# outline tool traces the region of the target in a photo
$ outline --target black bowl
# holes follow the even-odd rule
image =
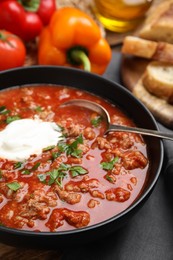
[[[81,70],[63,67],[45,66],[34,66],[32,67],[27,67],[14,69],[6,71],[0,73],[0,89],[4,89],[9,87],[28,84],[46,83],[69,86],[85,90],[107,99],[116,104],[131,118],[132,118],[138,127],[158,130],[157,123],[146,107],[140,102],[127,90],[120,85],[114,82],[97,75],[85,72]],[[4,227],[0,227],[0,240],[1,242],[13,245],[32,246],[54,247],[62,245],[71,245],[75,243],[77,245],[90,242],[94,240],[99,239],[115,231],[130,220],[130,219],[143,205],[151,193],[159,177],[163,162],[164,153],[162,141],[157,138],[150,137],[146,137],[145,140],[147,142],[150,162],[149,178],[141,195],[128,209],[117,215],[98,224],[75,230],[60,232],[34,232],[12,229]]]

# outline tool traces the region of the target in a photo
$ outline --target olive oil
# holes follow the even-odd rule
[[[134,29],[142,20],[143,19],[146,12],[150,7],[153,1],[151,0],[94,0],[95,4],[94,9],[96,15],[105,28],[106,28],[112,31],[119,32],[126,32]]]

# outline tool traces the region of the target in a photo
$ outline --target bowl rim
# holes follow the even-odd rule
[[[107,225],[114,221],[123,217],[129,213],[133,210],[148,197],[156,184],[159,178],[163,164],[164,154],[164,149],[163,142],[160,138],[159,142],[160,144],[160,160],[153,180],[146,190],[127,208],[118,214],[111,217],[98,223],[94,224],[81,228],[69,230],[52,232],[48,231],[32,231],[12,228],[0,226],[0,231],[4,231],[7,233],[18,235],[32,236],[36,237],[63,236],[79,234],[85,232],[102,227],[102,226]],[[124,92],[132,99],[140,105],[143,110],[147,113],[154,126],[157,131],[159,128],[155,118],[146,106],[131,93],[128,89],[124,88],[121,84],[114,81],[106,78],[100,75],[84,71],[83,70],[71,67],[56,66],[48,65],[32,65],[34,66],[29,66],[14,68],[4,71],[0,71],[0,76],[18,71],[19,72],[30,70],[46,70],[44,69],[53,70],[58,70],[66,72],[72,72],[83,75],[87,77],[88,76],[91,78],[96,78],[105,82],[105,83],[109,83],[114,85],[119,88]],[[0,89],[1,92],[7,87]],[[6,88],[14,87],[15,86],[10,86]],[[38,82],[34,84],[39,84]],[[93,91],[88,91],[91,92]],[[94,95],[94,90],[93,93]]]

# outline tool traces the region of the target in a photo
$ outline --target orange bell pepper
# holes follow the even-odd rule
[[[91,17],[77,8],[69,7],[63,7],[65,8],[58,9],[53,15],[48,26],[44,28],[41,34],[39,39],[38,52],[38,63],[44,65],[74,66],[79,68],[99,74],[103,74],[107,67],[111,59],[111,49],[107,41],[102,37],[101,32],[99,27]]]

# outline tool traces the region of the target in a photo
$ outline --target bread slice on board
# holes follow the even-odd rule
[[[142,76],[137,83],[134,88],[133,91],[134,96],[135,96],[148,108],[158,121],[162,123],[166,126],[172,129],[173,129],[173,106],[167,103],[167,101],[163,99],[157,97],[148,92],[146,88],[144,87],[143,82],[143,76]]]
[[[157,41],[161,41],[171,43],[173,43],[173,0],[164,0],[159,4],[158,4],[156,8],[152,10],[146,19],[141,29],[138,34],[141,38]]]
[[[172,103],[173,101],[173,65],[171,65],[167,63],[165,63],[153,61],[154,62],[150,62],[146,68],[145,72],[143,76],[143,84],[146,89],[152,94],[153,94],[158,97],[166,100],[170,103]]]
[[[158,42],[142,39],[138,37],[134,36],[125,36],[121,50],[121,52],[124,54],[128,54],[136,56],[159,61],[166,62],[173,64],[173,44],[171,44],[164,42]]]

